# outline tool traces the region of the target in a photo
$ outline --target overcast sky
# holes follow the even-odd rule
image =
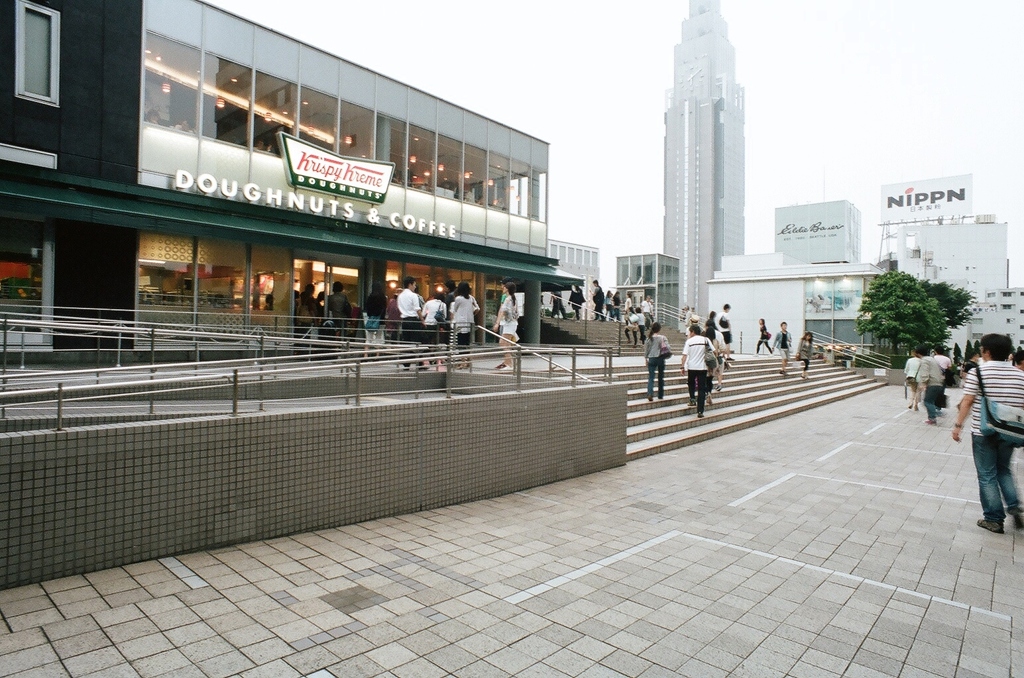
[[[746,253],[774,251],[774,207],[846,198],[861,210],[863,222],[862,260],[874,262],[879,254],[881,185],[961,174],[974,174],[974,210],[1009,222],[1010,285],[1024,286],[1024,40],[1024,3],[1019,0],[788,0],[722,0],[722,9],[736,53],[738,82],[746,89]],[[612,286],[615,256],[661,251],[663,220],[663,157],[665,93],[672,83],[673,54],[689,4],[686,0],[621,3],[546,2],[487,3],[450,0],[444,4],[398,0],[377,4],[330,0],[211,0],[213,4],[551,143],[548,237],[600,247],[604,285]]]

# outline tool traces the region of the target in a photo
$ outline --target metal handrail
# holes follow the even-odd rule
[[[844,342],[830,336],[811,331],[812,336],[816,343],[820,344],[827,351],[831,351],[834,355],[837,351],[850,352],[849,358],[851,361],[856,360],[868,367],[891,368],[891,356],[874,351],[869,344]]]

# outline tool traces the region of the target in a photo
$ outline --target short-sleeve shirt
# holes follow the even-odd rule
[[[403,319],[419,318],[419,312],[421,305],[417,294],[406,288],[399,294],[398,301],[398,308]]]
[[[978,375],[979,370],[984,384],[985,395],[992,400],[1001,404],[1017,407],[1024,407],[1024,372],[1008,362],[996,361],[987,361],[980,364],[978,368],[967,373],[964,385],[964,394],[976,396],[972,407],[971,430],[972,434],[980,434],[980,398],[981,390],[979,386]]]
[[[688,338],[684,346],[684,351],[686,360],[685,364],[688,371],[707,371],[707,366],[704,358],[706,349],[710,343],[709,339],[701,335],[697,335]]]

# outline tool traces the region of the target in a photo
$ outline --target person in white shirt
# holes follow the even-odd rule
[[[918,410],[918,404],[920,400],[921,393],[918,388],[917,377],[921,367],[921,359],[912,353],[905,366],[905,380],[909,393],[910,402],[908,405],[908,409]]]
[[[447,320],[448,310],[445,300],[445,292],[435,292],[434,297],[425,303],[423,309],[423,324],[426,331],[426,338],[429,343],[444,343],[443,326],[439,323],[437,318],[438,312]]]
[[[415,291],[417,281],[411,276],[406,276],[403,281],[404,290],[398,295],[397,304],[401,319],[401,341],[420,343],[422,333],[422,314],[419,296]]]
[[[643,299],[640,305],[642,315],[644,316],[645,326],[649,329],[653,321],[653,306],[649,296]]]
[[[1008,361],[1013,351],[1012,343],[1008,335],[988,334],[981,337],[981,356],[985,361],[967,374],[964,384],[964,395],[961,401],[952,433],[953,440],[960,442],[962,429],[969,415],[971,419],[972,448],[979,484],[979,490],[983,516],[976,525],[995,533],[1003,533],[1003,521],[1007,513],[1013,516],[1016,529],[1024,529],[1024,520],[1012,472],[1011,462],[1014,446],[996,436],[983,436],[980,431],[980,395],[984,392],[985,397],[1003,405],[1024,408],[1024,373]]]
[[[718,322],[718,326],[721,331],[721,342],[723,346],[724,361],[732,361],[731,353],[732,333],[731,322],[729,316],[731,308],[730,304],[724,304],[722,313],[719,317]]]
[[[512,357],[511,346],[520,341],[517,333],[519,314],[519,310],[516,299],[516,284],[510,281],[505,284],[506,295],[500,307],[496,321],[493,327],[493,331],[501,335],[500,345],[510,348],[506,352],[502,363],[496,366],[496,369],[506,369],[512,367]]]
[[[946,394],[945,389],[954,385],[955,381],[952,371],[952,361],[949,357],[945,355],[945,348],[941,346],[935,346],[933,358],[942,371],[943,382],[942,387],[938,401],[940,409],[940,415],[946,406]]]
[[[688,337],[684,345],[682,360],[682,370],[687,377],[688,389],[690,404],[697,406],[697,418],[703,418],[708,384],[708,372],[705,360],[705,351],[712,343],[702,335],[699,325],[690,325],[688,329]]]
[[[476,323],[476,316],[480,309],[476,300],[471,294],[470,285],[464,281],[459,283],[451,306],[452,324],[452,331],[456,332],[456,342],[463,352],[471,343],[473,329]],[[456,369],[464,368],[469,366],[469,358],[456,363]]]

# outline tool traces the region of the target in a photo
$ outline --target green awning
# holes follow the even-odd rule
[[[582,283],[580,279],[556,268],[557,260],[542,256],[503,250],[430,236],[261,206],[143,186],[126,185],[0,162],[0,203],[4,211],[118,226],[143,230],[210,237],[368,258],[434,265],[561,284]]]

